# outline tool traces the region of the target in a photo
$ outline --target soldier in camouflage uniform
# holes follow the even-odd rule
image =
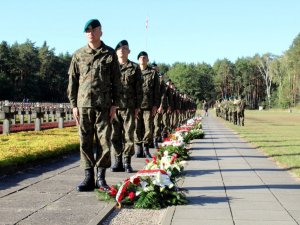
[[[163,123],[163,115],[166,113],[168,106],[166,91],[167,87],[164,80],[164,75],[161,73],[159,73],[160,87],[160,104],[156,115],[154,119],[154,147],[157,148],[158,148],[158,142],[162,142],[162,132],[164,128],[165,125]]]
[[[208,103],[205,98],[203,101],[203,106],[202,104],[204,116],[206,116],[207,118],[208,114],[208,108],[209,108]]]
[[[180,100],[179,91],[177,91],[177,90],[174,83],[173,82],[171,87],[173,92],[171,93],[173,93],[174,109],[172,119],[172,129],[175,130],[178,125],[179,121],[180,106],[181,102]]]
[[[157,72],[147,65],[149,61],[147,52],[142,51],[138,55],[139,64],[142,72],[143,82],[143,97],[140,111],[138,115],[138,118],[136,126],[136,142],[135,140],[136,148],[136,157],[140,158],[145,156],[151,159],[151,155],[149,151],[149,146],[153,140],[153,123],[154,117],[156,113],[160,102],[159,83],[159,78]]]
[[[116,108],[119,103],[121,86],[120,79],[121,74],[116,53],[112,48],[106,45],[99,39],[102,35],[101,23],[96,19],[92,19],[85,24],[84,31],[88,40],[88,44],[75,52],[70,65],[69,72],[68,97],[71,104],[74,118],[79,126],[80,146],[81,165],[85,170],[85,179],[77,187],[77,191],[89,191],[95,188],[109,188],[105,179],[105,170],[111,166],[110,146],[111,128],[111,121],[114,117],[116,112]],[[98,143],[96,158],[94,157],[93,148],[93,137],[96,136],[96,143]],[[95,184],[94,171],[95,166],[97,169],[97,177]]]
[[[172,113],[174,106],[173,98],[172,93],[172,88],[171,90],[172,82],[170,78],[166,83],[166,88],[165,92],[166,100],[166,105],[164,106],[168,107],[165,109],[165,113],[163,115],[163,124],[164,124],[162,136],[163,138],[167,138],[169,133],[171,130],[171,119]]]
[[[135,120],[137,116],[140,109],[141,103],[143,97],[142,82],[142,74],[139,65],[129,60],[128,56],[130,52],[128,42],[125,40],[121,40],[117,45],[115,49],[117,54],[120,65],[121,73],[121,81],[122,85],[121,94],[120,104],[115,118],[112,123],[113,130],[112,137],[112,146],[114,151],[115,159],[115,164],[111,168],[111,172],[121,172],[125,171],[129,173],[133,172],[131,165],[131,158],[134,153],[134,142]],[[122,161],[122,154],[124,157],[124,168]]]
[[[219,117],[220,117],[220,107],[221,105],[219,100],[216,100],[215,106],[216,110],[216,116]]]

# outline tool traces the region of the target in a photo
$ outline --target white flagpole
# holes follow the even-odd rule
[[[149,23],[148,19],[148,15],[146,18],[146,25],[145,23],[146,27],[146,51],[148,51],[148,21]]]

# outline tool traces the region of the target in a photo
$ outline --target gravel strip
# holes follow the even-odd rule
[[[160,221],[162,220],[164,213],[166,213],[166,209],[157,210],[145,209],[120,208],[122,209],[115,209],[103,223],[103,225],[134,225],[132,224],[141,225],[160,225]]]

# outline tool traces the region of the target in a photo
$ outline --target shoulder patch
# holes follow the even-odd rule
[[[106,60],[106,63],[111,63],[112,61],[112,56],[110,54]]]

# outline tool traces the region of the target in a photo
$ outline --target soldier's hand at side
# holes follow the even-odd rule
[[[160,106],[157,111],[160,115],[161,114],[163,113],[163,108]]]
[[[153,117],[156,115],[157,110],[157,106],[153,106],[151,114]]]
[[[172,111],[171,112],[171,108],[172,107],[168,106],[167,113],[171,113]]]
[[[80,125],[79,118],[79,111],[77,107],[74,107],[72,110],[73,116],[75,120],[77,125]]]
[[[116,115],[116,113],[117,107],[115,106],[111,106],[110,111],[110,115],[109,113],[110,118],[110,122],[112,122]]]
[[[139,115],[138,115],[140,111],[139,107],[138,109],[137,107],[135,110],[135,115],[134,115],[136,120],[137,118],[138,120]]]

